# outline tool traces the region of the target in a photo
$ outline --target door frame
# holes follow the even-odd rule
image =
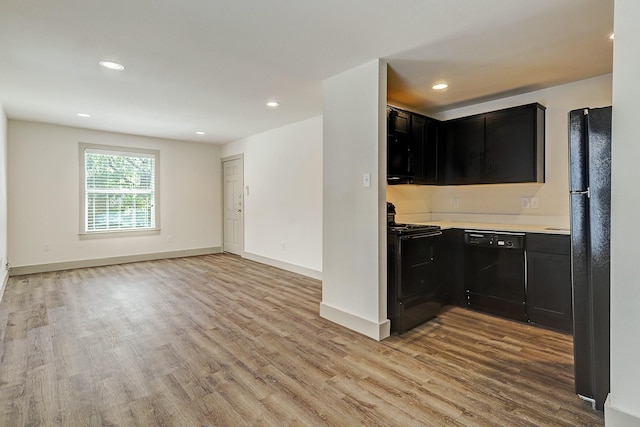
[[[242,241],[240,253],[240,257],[244,257],[245,224],[245,215],[246,201],[244,177],[244,153],[239,153],[239,154],[223,157],[221,159],[220,167],[221,181],[221,202],[220,206],[221,212],[221,234],[222,238],[221,245],[221,252],[225,253],[225,228],[224,224],[225,218],[225,208],[224,204],[225,200],[224,163],[228,161],[240,160],[242,164],[242,181],[243,203],[241,215],[242,217]]]

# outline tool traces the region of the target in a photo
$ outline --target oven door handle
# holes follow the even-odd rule
[[[400,240],[406,240],[422,238],[433,237],[442,235],[442,231],[432,231],[434,232],[405,235],[399,237]]]

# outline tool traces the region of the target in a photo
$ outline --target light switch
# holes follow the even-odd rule
[[[363,187],[365,187],[367,188],[371,186],[371,177],[370,173],[364,173],[363,176]]]

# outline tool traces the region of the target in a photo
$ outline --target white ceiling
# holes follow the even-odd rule
[[[613,29],[613,0],[221,0],[55,0],[0,0],[0,100],[8,117],[173,139],[223,143],[322,114],[322,80],[380,57],[389,60],[389,100],[429,113],[493,98],[573,81],[611,72],[613,43],[606,37]],[[116,72],[99,68],[98,61],[105,59],[124,63],[125,71]],[[451,84],[448,90],[436,94],[429,87],[442,78]],[[266,107],[264,103],[275,98],[282,105],[276,109]],[[92,114],[90,119],[77,117],[79,112]]]

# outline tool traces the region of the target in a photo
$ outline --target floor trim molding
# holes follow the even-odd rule
[[[611,395],[609,394],[606,399],[604,407],[605,423],[606,427],[636,427],[640,426],[640,419],[617,408],[611,405]]]
[[[288,271],[299,274],[319,280],[322,280],[322,272],[308,268],[285,262],[262,256],[252,253],[248,252],[244,252],[243,257],[249,260],[254,261],[282,269]]]
[[[375,340],[380,341],[390,336],[390,321],[387,319],[381,323],[375,322],[344,311],[321,302],[320,307],[320,316],[323,318],[355,331]]]
[[[13,276],[73,269],[103,266],[128,263],[164,259],[214,254],[223,252],[221,247],[210,247],[206,248],[192,249],[173,251],[123,256],[84,260],[62,262],[27,266],[11,267],[9,275]]]
[[[9,274],[8,273],[4,273],[4,277],[2,281],[2,285],[0,287],[0,302],[1,302],[3,297],[6,286],[8,282],[9,276]]]

